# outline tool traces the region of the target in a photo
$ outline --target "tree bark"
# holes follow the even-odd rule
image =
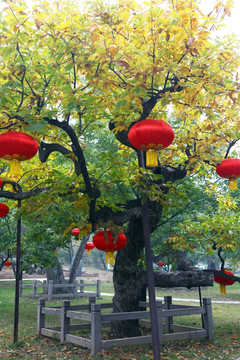
[[[49,282],[49,280],[53,280],[53,284],[65,284],[65,280],[61,264],[59,262],[57,258],[55,261],[55,266],[50,268],[46,268],[47,281]],[[56,294],[67,293],[67,289],[59,288],[53,288],[53,293]]]
[[[75,256],[71,270],[69,279],[68,283],[71,284],[73,284],[76,279],[77,273],[78,268],[84,251],[86,244],[89,238],[89,234],[88,236],[83,236],[82,239],[81,243],[79,247]]]

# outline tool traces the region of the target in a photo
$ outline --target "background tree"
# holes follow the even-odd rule
[[[33,159],[34,166],[29,172],[27,163],[21,181],[24,192],[13,193],[3,188],[0,192],[0,196],[11,199],[26,198],[41,192],[46,198],[35,206],[46,212],[46,204],[69,193],[73,194],[72,205],[78,207],[81,214],[81,226],[86,234],[112,221],[112,230],[117,234],[126,223],[127,246],[117,254],[114,272],[115,295],[114,300],[114,311],[130,311],[137,308],[142,289],[146,284],[137,264],[144,245],[141,212],[141,198],[150,198],[149,214],[152,232],[157,228],[164,208],[171,205],[171,195],[176,189],[175,185],[191,171],[203,176],[214,168],[239,136],[238,120],[239,112],[239,83],[236,70],[239,66],[239,43],[234,37],[221,40],[212,38],[212,32],[218,29],[225,15],[230,14],[230,1],[222,2],[216,1],[210,14],[204,15],[195,0],[173,2],[160,0],[154,0],[143,5],[130,1],[120,1],[116,4],[106,6],[99,2],[93,2],[88,9],[79,9],[76,2],[46,3],[34,4],[31,10],[23,3],[19,5],[10,0],[3,12],[0,31],[2,47],[0,63],[1,79],[0,105],[1,119],[1,131],[21,129],[33,135],[39,142],[39,155],[42,165]],[[159,163],[156,168],[139,171],[136,154],[129,143],[127,135],[129,126],[135,122],[146,119],[149,115],[167,120],[175,130],[175,142],[165,151],[159,153]],[[105,135],[112,138],[112,147],[110,151],[101,150],[97,154],[97,161],[91,162],[91,151]],[[113,331],[124,336],[139,332],[137,324],[119,324]],[[61,169],[53,164],[58,152],[63,160]],[[66,232],[71,230],[72,226],[70,221]],[[113,133],[107,135],[108,126]],[[221,13],[218,17],[221,4]]]

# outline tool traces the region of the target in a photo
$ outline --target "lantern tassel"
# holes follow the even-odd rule
[[[91,250],[89,248],[88,250],[88,254],[91,254]]]
[[[106,254],[106,264],[114,265],[114,252],[111,252],[107,251]]]
[[[149,167],[155,167],[159,164],[158,163],[157,153],[155,149],[149,149],[148,151],[147,149],[146,156],[146,166]]]
[[[222,294],[226,294],[226,286],[224,284],[220,284],[220,293]]]
[[[21,162],[17,159],[11,159],[10,162],[10,168],[9,177],[17,181],[20,178],[21,174]]]
[[[237,182],[236,178],[230,178],[229,181],[229,190],[237,190]]]

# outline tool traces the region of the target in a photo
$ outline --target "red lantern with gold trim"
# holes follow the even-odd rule
[[[31,136],[22,132],[10,131],[0,135],[0,157],[7,160],[10,160],[10,172],[9,177],[15,179],[19,179],[21,172],[21,161],[24,161],[30,159],[35,156],[38,150],[38,144],[36,140]]]
[[[162,261],[160,261],[156,264],[161,268],[163,267],[165,263]]]
[[[128,136],[130,142],[135,148],[146,151],[146,166],[153,167],[158,165],[157,152],[155,151],[168,147],[172,142],[174,138],[174,132],[170,125],[164,121],[151,118],[145,120],[137,122],[131,127],[129,131]]]
[[[6,204],[2,203],[0,203],[0,218],[2,218],[6,216],[7,216],[7,215],[9,212],[9,208]]]
[[[91,252],[91,249],[92,251],[95,247],[95,245],[91,242],[87,242],[85,248],[87,251],[88,249],[88,254],[92,253]]]
[[[114,251],[116,251],[122,249],[126,244],[127,240],[125,234],[120,234],[118,235],[116,240],[113,238],[111,230],[107,230],[107,232],[104,231],[106,230],[102,230],[95,234],[93,238],[93,242],[96,248],[102,251],[106,251],[106,264],[114,264]]]
[[[226,294],[226,285],[231,285],[235,283],[235,281],[233,280],[227,279],[217,275],[214,275],[214,281],[220,284],[220,291],[222,294]],[[235,276],[231,271],[225,270],[224,269],[224,273],[230,275]],[[216,270],[220,272],[222,270]]]
[[[229,180],[229,189],[232,190],[236,190],[237,188],[237,182],[236,180],[239,176],[240,178],[240,159],[230,158],[223,160],[221,163],[217,165],[216,170],[217,174],[221,177],[230,179]]]
[[[4,263],[4,264],[7,268],[7,270],[9,270],[11,265],[12,265],[12,262],[10,260],[6,260]]]

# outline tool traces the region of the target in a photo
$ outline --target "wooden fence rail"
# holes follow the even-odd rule
[[[101,331],[104,326],[110,326],[112,321],[137,320],[146,324],[146,320],[150,318],[150,311],[143,311],[112,313],[106,314],[101,312],[103,309],[112,308],[112,304],[96,304],[96,297],[90,297],[88,305],[77,305],[71,306],[69,301],[64,300],[61,307],[53,308],[45,307],[45,299],[39,299],[38,308],[38,314],[37,331],[42,335],[59,339],[62,342],[68,342],[89,348],[92,356],[105,349],[115,346],[122,346],[146,344],[152,342],[152,335],[118,339],[104,340],[103,341]],[[213,330],[211,300],[210,298],[203,299],[203,307],[180,305],[172,305],[172,297],[165,296],[163,305],[161,301],[156,301],[157,318],[159,330],[159,340],[161,344],[164,342],[178,340],[198,338],[204,338],[211,342],[213,341]],[[189,315],[202,315],[202,328],[173,324],[173,318],[179,316],[186,316]],[[45,314],[55,315],[60,317],[60,326],[45,328]],[[72,330],[89,329],[90,333],[89,338],[71,334]],[[145,302],[138,304],[143,308],[148,308],[149,304]],[[71,319],[77,319],[81,323],[71,325]],[[149,320],[147,322],[150,326]]]
[[[46,298],[50,301],[57,298],[65,298],[63,297],[69,298],[71,297],[76,298],[85,296],[90,297],[88,296],[93,296],[100,297],[101,287],[101,281],[97,279],[97,282],[93,283],[85,283],[84,280],[80,280],[80,282],[76,281],[72,284],[54,284],[52,279],[47,283],[46,279],[40,283],[35,279],[32,284],[24,284],[23,281],[20,281],[19,288],[19,295],[23,297],[28,297],[35,298],[37,297]],[[85,291],[86,287],[96,287],[96,292]],[[65,290],[65,293],[60,293],[58,294],[54,293],[54,289],[60,289],[60,288]],[[23,289],[31,289],[31,292],[25,293],[24,294]],[[43,289],[40,293],[38,289]]]

